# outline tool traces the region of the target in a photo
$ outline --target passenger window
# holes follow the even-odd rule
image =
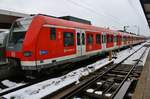
[[[119,42],[119,36],[117,36],[117,42]]]
[[[110,35],[107,35],[107,42],[109,43],[111,40]]]
[[[112,36],[108,35],[108,40],[109,44],[111,41],[111,37]]]
[[[101,39],[100,34],[96,34],[96,44],[100,44],[101,43]]]
[[[65,47],[69,46],[73,46],[74,44],[74,34],[71,32],[65,32],[63,33],[64,39],[64,45]]]
[[[102,38],[102,43],[105,43],[106,41],[106,37],[103,33]]]
[[[80,45],[80,33],[77,33],[77,45]]]
[[[104,43],[106,43],[106,35],[104,35]]]
[[[52,40],[56,40],[56,28],[52,27],[50,29],[50,39]]]
[[[123,36],[120,37],[120,38],[123,43]]]
[[[117,42],[117,39],[115,34],[114,37],[114,42]]]
[[[82,44],[85,45],[85,35],[86,34],[82,33]]]
[[[110,35],[109,38],[110,38],[110,42],[112,42],[112,35]]]
[[[113,35],[111,35],[111,42],[113,42]]]
[[[87,37],[87,44],[92,44],[93,42],[93,35],[92,34],[88,34]]]
[[[104,38],[102,33],[102,43],[104,43]]]
[[[123,35],[122,39],[123,43],[125,41],[125,37]]]

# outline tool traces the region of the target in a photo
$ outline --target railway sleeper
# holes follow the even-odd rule
[[[126,71],[120,71],[116,70],[112,70],[109,72],[116,74],[126,75],[128,72]]]
[[[113,82],[103,82],[103,84],[102,82],[100,86],[96,88],[92,88],[90,87],[84,90],[83,95],[86,95],[90,97],[98,98],[102,98],[104,93],[108,91],[106,90],[108,90],[113,87]]]

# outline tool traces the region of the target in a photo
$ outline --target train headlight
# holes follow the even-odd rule
[[[30,51],[26,51],[23,53],[25,57],[30,57],[32,54],[32,52]]]

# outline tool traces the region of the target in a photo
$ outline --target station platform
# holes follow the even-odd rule
[[[133,95],[132,99],[150,99],[150,51],[147,57],[146,62],[143,68],[143,70],[141,74],[140,78],[135,89],[135,91]]]

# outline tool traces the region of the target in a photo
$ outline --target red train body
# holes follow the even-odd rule
[[[50,67],[70,61],[74,61],[79,60],[95,55],[104,51],[114,50],[122,47],[142,42],[144,41],[143,37],[137,36],[132,34],[120,32],[102,28],[97,27],[76,22],[69,21],[61,19],[54,18],[42,15],[37,15],[30,18],[23,18],[16,20],[12,26],[11,30],[10,31],[9,38],[6,50],[6,57],[9,59],[19,60],[20,63],[23,70],[37,70]]]

